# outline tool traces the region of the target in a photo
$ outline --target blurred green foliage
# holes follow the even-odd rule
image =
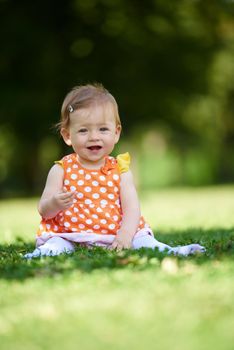
[[[42,189],[49,167],[68,150],[50,126],[59,120],[60,108],[64,96],[72,86],[96,81],[102,82],[117,99],[124,129],[121,142],[117,150],[131,151],[138,184],[142,187],[155,187],[177,185],[201,185],[234,181],[234,58],[234,2],[230,0],[182,0],[171,2],[159,0],[109,0],[27,1],[1,0],[0,4],[1,18],[1,42],[0,69],[1,77],[0,134],[0,195],[5,196],[38,194]]]

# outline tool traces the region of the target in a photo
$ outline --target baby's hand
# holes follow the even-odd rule
[[[68,192],[65,187],[64,189],[63,187],[63,191],[56,194],[52,197],[52,201],[53,201],[55,207],[59,210],[63,210],[67,209],[72,206],[76,193],[75,191]]]
[[[109,249],[111,250],[115,250],[120,251],[123,249],[131,249],[132,245],[132,238],[127,235],[123,233],[118,233],[115,238]]]

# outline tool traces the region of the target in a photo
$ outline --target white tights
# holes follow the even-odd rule
[[[170,254],[186,256],[190,254],[194,254],[196,252],[201,252],[201,253],[205,252],[205,248],[197,244],[192,244],[184,246],[176,247],[171,247],[165,244],[158,241],[152,236],[150,234],[142,236],[133,238],[132,245],[132,249],[139,249],[143,247],[145,248],[149,248],[153,249],[158,248],[160,252],[164,251],[166,249],[168,250],[168,254]],[[75,249],[75,244],[63,238],[59,237],[52,237],[45,243],[39,247],[35,249],[32,253],[28,253],[24,255],[25,258],[30,259],[34,257],[45,256],[54,256],[59,255],[63,253],[72,253]]]
[[[139,249],[144,247],[147,248],[152,248],[150,249],[158,248],[159,251],[162,252],[166,249],[168,250],[168,254],[180,255],[185,256],[196,253],[197,252],[204,253],[206,249],[202,246],[198,244],[192,244],[183,246],[173,247],[172,247],[157,240],[152,236],[150,235],[146,235],[148,236],[143,236],[133,239],[132,245],[133,249]]]

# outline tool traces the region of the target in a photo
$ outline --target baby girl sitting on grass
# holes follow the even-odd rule
[[[205,248],[198,244],[194,244],[178,247],[171,247],[156,240],[150,227],[141,215],[139,201],[132,174],[129,168],[130,162],[130,157],[128,153],[118,155],[115,159],[110,155],[119,140],[121,132],[121,124],[116,101],[112,95],[100,84],[75,87],[66,96],[62,106],[61,119],[59,129],[65,143],[73,148],[73,153],[67,155],[53,165],[49,172],[44,190],[40,199],[38,209],[42,218],[36,238],[36,249],[31,253],[25,254],[26,258],[61,254],[73,252],[76,245],[99,246],[118,251],[124,249],[137,249],[144,247],[153,249],[157,248],[161,251],[167,249],[169,253],[177,254],[185,256],[198,252],[204,252]]]

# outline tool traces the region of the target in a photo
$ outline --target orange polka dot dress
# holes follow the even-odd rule
[[[63,157],[58,163],[64,168],[64,177],[63,184],[67,191],[76,191],[76,196],[71,207],[58,213],[53,219],[42,219],[39,228],[37,235],[38,239],[38,245],[43,244],[49,237],[56,235],[62,236],[66,238],[66,233],[68,238],[75,241],[77,240],[70,237],[74,235],[81,234],[91,235],[93,234],[106,235],[116,235],[121,225],[122,213],[120,198],[120,174],[128,170],[130,161],[130,157],[128,153],[120,155],[116,158],[108,156],[106,157],[104,166],[99,169],[92,170],[84,168],[79,162],[75,153]],[[138,231],[148,226],[142,216],[139,223]]]

